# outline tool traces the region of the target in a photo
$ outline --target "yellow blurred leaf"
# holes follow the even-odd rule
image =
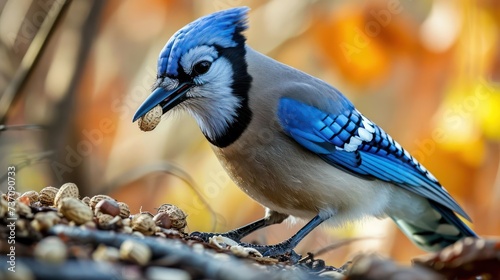
[[[448,92],[447,97],[443,102],[438,117],[437,125],[435,129],[440,131],[439,136],[436,142],[441,145],[444,150],[452,151],[460,154],[461,159],[474,167],[480,165],[484,158],[486,148],[483,138],[483,132],[480,125],[480,116],[483,110],[482,107],[487,105],[490,101],[492,95],[486,87],[484,83],[470,83],[466,81],[452,85]]]
[[[480,104],[479,112],[479,116],[481,127],[486,137],[492,139],[496,140],[500,140],[500,85],[493,86],[484,84],[478,90],[482,90],[482,95],[485,96],[486,100]]]
[[[364,26],[364,16],[362,11],[348,7],[341,10],[335,11],[333,15],[328,19],[320,21],[316,24],[313,30],[314,37],[317,41],[319,46],[330,63],[336,66],[347,79],[354,84],[363,84],[370,83],[386,75],[388,70],[389,58],[382,48],[376,43],[365,33]]]

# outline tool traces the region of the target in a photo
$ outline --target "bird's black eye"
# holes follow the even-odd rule
[[[201,61],[194,65],[193,70],[193,74],[198,75],[205,74],[210,69],[211,63],[212,62],[206,61]]]

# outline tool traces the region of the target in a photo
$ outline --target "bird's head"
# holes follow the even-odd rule
[[[239,7],[217,12],[201,18],[185,26],[173,35],[160,53],[158,60],[157,77],[151,94],[138,109],[134,116],[133,121],[137,120],[159,104],[163,109],[163,114],[175,108],[180,108],[188,111],[195,118],[203,133],[210,142],[219,147],[224,147],[234,142],[247,126],[251,118],[251,113],[248,107],[247,96],[252,78],[247,71],[247,64],[245,60],[245,38],[242,33],[247,27],[247,17],[248,7]]]

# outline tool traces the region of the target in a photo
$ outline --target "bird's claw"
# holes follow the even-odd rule
[[[240,243],[239,245],[255,249],[261,253],[264,257],[268,257],[282,259],[287,256],[287,260],[294,264],[298,262],[301,258],[301,255],[296,253],[288,244],[289,243],[283,242],[285,243],[281,243],[274,245],[259,245],[244,243]]]
[[[234,232],[218,233],[193,232],[188,236],[200,239],[205,242],[209,242],[209,239],[215,236],[221,236],[226,237],[233,240],[238,243],[238,245],[245,247],[252,248],[260,252],[263,256],[281,259],[285,256],[291,263],[295,264],[300,260],[301,256],[294,251],[287,242],[280,243],[275,245],[259,245],[248,243],[240,242],[238,238]]]
[[[218,236],[222,236],[230,239],[236,241],[234,242],[240,243],[239,237],[233,232],[219,233],[210,233],[202,232],[194,231],[196,232],[192,232],[189,236],[191,237],[198,238],[204,241],[205,242],[209,242],[209,240],[211,237]]]
[[[215,233],[209,233],[194,231],[196,232],[193,232],[188,236],[200,239],[205,242],[208,242],[210,238],[216,235]]]

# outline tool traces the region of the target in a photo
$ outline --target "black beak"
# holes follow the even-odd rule
[[[135,114],[133,118],[133,122],[143,116],[153,108],[160,104],[162,107],[164,113],[175,107],[186,99],[185,95],[190,88],[192,88],[193,84],[192,82],[186,82],[179,85],[179,86],[172,90],[167,91],[161,87],[156,88],[146,100],[142,104],[138,109]]]

